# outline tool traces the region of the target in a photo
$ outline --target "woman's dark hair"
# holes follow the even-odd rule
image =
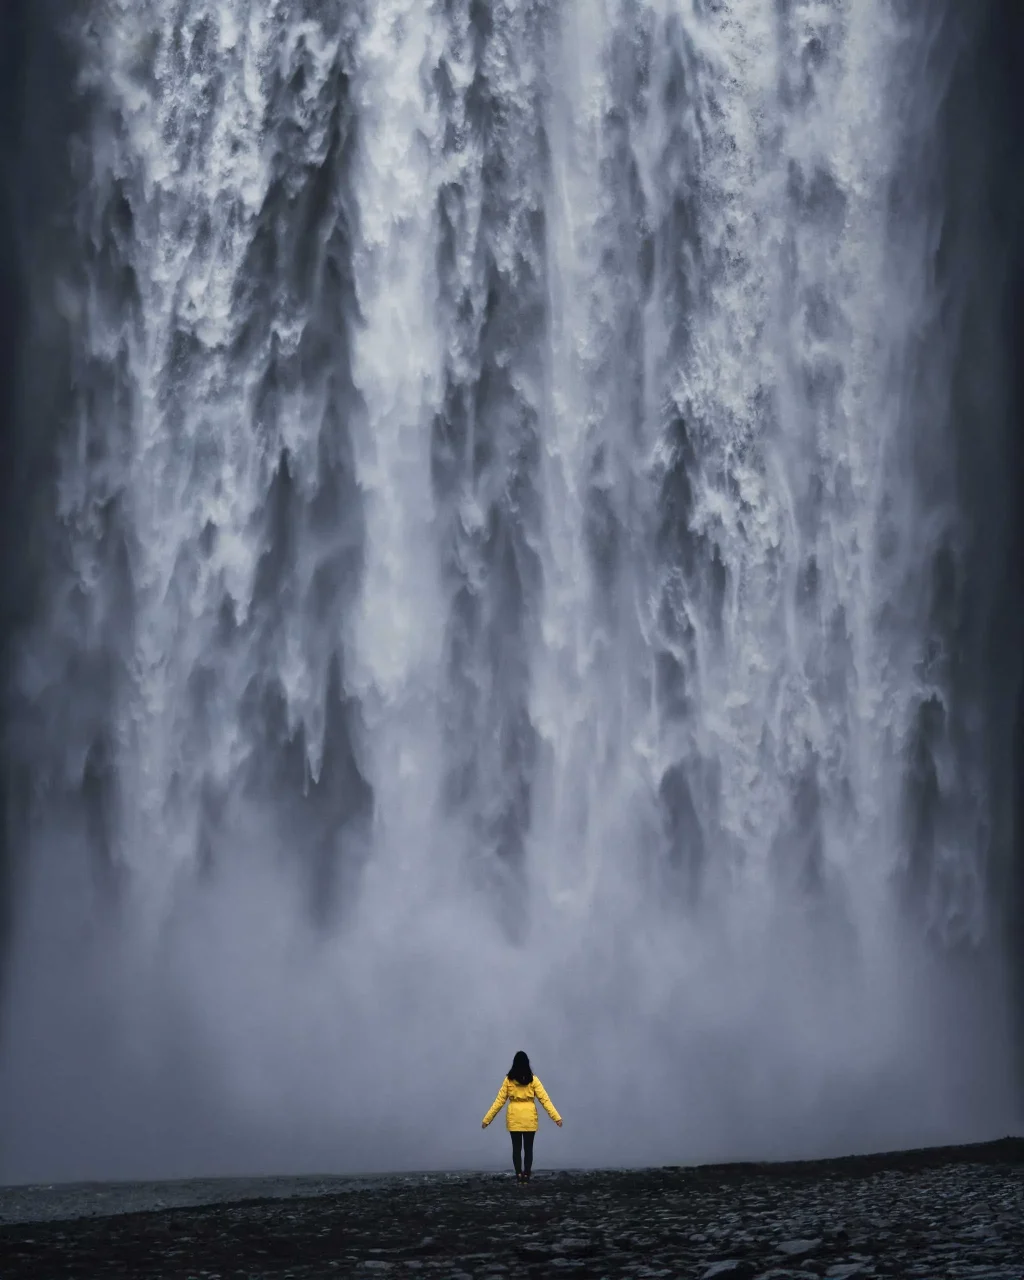
[[[533,1075],[527,1054],[523,1051],[518,1051],[514,1056],[512,1066],[507,1075],[507,1079],[524,1086],[533,1082]]]

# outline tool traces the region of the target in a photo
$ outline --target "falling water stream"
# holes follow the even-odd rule
[[[998,1134],[1012,1116],[997,888],[1007,844],[1009,725],[991,642],[997,574],[985,575],[1010,497],[1000,491],[1000,406],[983,219],[948,189],[958,158],[943,132],[972,33],[947,4],[850,0],[112,0],[70,11],[60,36],[78,73],[68,209],[37,233],[32,329],[58,391],[44,427],[53,457],[31,535],[35,604],[15,650],[10,754],[19,780],[15,924],[0,1039],[0,1174],[11,1178],[482,1165],[506,1157],[478,1122],[515,1048],[527,1047],[567,1122],[542,1140],[546,1162],[604,1164],[830,1152]]]

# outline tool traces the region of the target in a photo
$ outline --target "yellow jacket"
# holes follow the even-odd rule
[[[493,1103],[483,1119],[484,1126],[489,1125],[503,1105],[508,1102],[506,1114],[506,1128],[512,1132],[536,1131],[539,1123],[535,1100],[539,1100],[551,1119],[557,1123],[562,1119],[551,1101],[539,1078],[535,1075],[531,1084],[524,1086],[505,1078]]]

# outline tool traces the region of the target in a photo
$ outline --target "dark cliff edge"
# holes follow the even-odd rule
[[[1008,608],[1014,621],[1018,647],[1016,688],[1006,691],[1007,698],[1016,698],[1014,745],[1013,850],[1012,867],[1005,898],[1016,1033],[1020,1115],[1024,1119],[1024,641],[1020,640],[1024,611],[1024,9],[1014,0],[999,0],[990,44],[993,75],[994,126],[1000,130],[1001,140],[997,155],[997,170],[1001,174],[999,218],[1006,238],[1006,284],[1002,316],[1010,374],[1010,451],[1013,492],[1013,511]]]
[[[30,304],[36,288],[51,286],[55,257],[70,220],[74,196],[70,148],[75,112],[76,77],[61,29],[81,0],[6,0],[0,7],[0,996],[2,1000],[14,905],[17,864],[19,808],[29,781],[19,776],[12,744],[12,661],[15,642],[35,613],[37,582],[33,530],[39,505],[50,503],[54,440],[66,387],[52,365],[52,343],[40,340],[40,310]]]
[[[11,0],[0,8],[0,996],[2,1000],[6,950],[12,911],[10,877],[10,805],[6,744],[10,645],[14,627],[14,603],[11,589],[18,572],[20,497],[22,493],[16,427],[18,382],[25,314],[25,283],[20,252],[21,230],[24,81],[28,20],[28,0]]]

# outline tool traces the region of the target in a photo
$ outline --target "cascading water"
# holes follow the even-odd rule
[[[27,546],[35,565],[32,621],[18,638],[9,699],[17,895],[0,1052],[5,1177],[478,1164],[498,1158],[477,1127],[508,1057],[525,1044],[567,1118],[551,1160],[606,1163],[805,1153],[989,1134],[1013,1114],[996,891],[1006,844],[1010,726],[989,641],[996,587],[973,568],[999,554],[1002,409],[982,219],[948,193],[941,122],[971,38],[940,6],[869,0],[361,0],[112,1],[67,22],[63,37],[79,70],[72,219],[38,229],[31,279],[35,359],[53,368],[52,463]]]

